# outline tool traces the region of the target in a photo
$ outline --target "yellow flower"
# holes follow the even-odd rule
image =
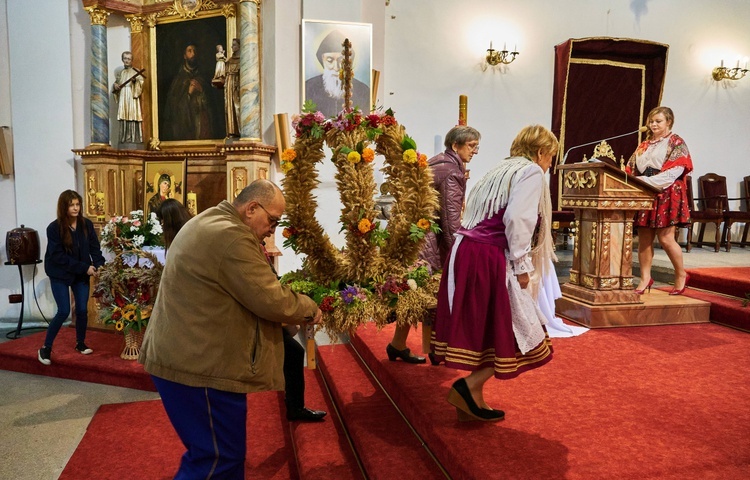
[[[421,218],[417,223],[417,225],[420,229],[424,230],[428,230],[430,228],[431,222],[425,218]]]
[[[281,155],[281,159],[284,161],[289,162],[293,161],[295,159],[297,155],[295,150],[291,148],[288,148],[283,151]]]
[[[294,168],[294,164],[292,162],[286,161],[284,162],[282,162],[280,166],[282,171],[286,174],[287,173]]]
[[[360,154],[356,151],[350,151],[347,155],[347,159],[351,164],[355,164],[360,162],[361,158]]]
[[[417,154],[414,149],[409,149],[403,152],[403,160],[407,163],[416,163],[417,161]]]
[[[122,331],[124,328],[124,323],[122,320],[118,320],[115,324],[115,329],[118,331]]]
[[[364,234],[368,233],[371,229],[371,223],[368,219],[364,218],[359,221],[358,225],[358,229],[360,233]]]
[[[375,154],[373,150],[369,148],[365,148],[362,153],[362,159],[366,162],[370,163],[374,160]]]

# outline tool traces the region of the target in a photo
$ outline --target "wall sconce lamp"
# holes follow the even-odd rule
[[[717,67],[712,70],[712,76],[715,81],[720,81],[725,79],[732,80],[738,80],[744,77],[748,71],[748,66],[746,61],[744,68],[740,68],[740,61],[738,60],[735,68],[724,67],[724,62],[722,59],[721,63],[721,67]]]
[[[498,51],[498,50],[493,49],[491,40],[490,44],[490,48],[487,49],[486,62],[490,65],[495,66],[499,64],[508,64],[512,63],[519,54],[519,53],[514,46],[514,51],[509,52],[504,45],[503,50]]]

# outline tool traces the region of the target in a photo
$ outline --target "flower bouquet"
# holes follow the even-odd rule
[[[101,231],[101,243],[103,247],[117,253],[127,250],[138,249],[150,246],[160,246],[163,244],[162,235],[162,227],[155,213],[151,212],[148,218],[144,218],[144,213],[141,209],[135,211],[131,211],[129,216],[116,216],[111,218]]]

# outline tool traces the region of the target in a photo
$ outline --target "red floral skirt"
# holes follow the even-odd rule
[[[690,210],[687,195],[686,186],[683,179],[678,179],[673,184],[657,195],[654,208],[650,210],[641,210],[636,213],[635,222],[635,227],[660,228],[675,226],[682,227],[690,224]]]

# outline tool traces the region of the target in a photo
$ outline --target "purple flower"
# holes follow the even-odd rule
[[[342,300],[346,305],[350,305],[357,297],[358,289],[354,286],[350,286],[340,292]]]

